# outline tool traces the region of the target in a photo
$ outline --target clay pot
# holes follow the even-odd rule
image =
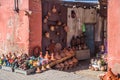
[[[61,58],[62,57],[58,54],[60,53],[56,53],[55,55],[55,59],[60,60]]]
[[[71,48],[69,52],[71,53],[69,54],[75,54],[75,53]]]
[[[67,50],[65,52],[66,57],[67,56],[71,56],[70,52]]]
[[[43,58],[43,56],[42,52],[40,52],[40,56],[38,57]]]
[[[113,71],[112,73],[111,68],[109,68],[107,73],[103,76],[102,75],[101,80],[118,80],[120,79],[116,76],[118,75],[113,74]]]
[[[62,63],[60,63],[60,67],[61,65],[60,70],[62,71],[64,68],[64,64]]]
[[[74,57],[73,56],[72,60],[74,64],[74,67],[77,66],[78,62],[78,60]]]
[[[70,60],[68,60],[69,66],[69,68],[72,68],[73,66],[73,62],[70,58]]]
[[[66,60],[64,63],[64,66],[65,64],[64,70],[68,70],[69,64]]]
[[[41,71],[39,67],[37,67],[36,73],[40,73]]]
[[[66,57],[65,53],[61,52],[60,55],[62,58]]]
[[[78,60],[74,57],[72,58],[74,63],[78,63]]]
[[[50,14],[52,13],[48,12],[48,17],[52,15]]]
[[[9,54],[8,52],[8,57],[11,58],[12,56],[11,51]]]
[[[48,52],[47,50],[45,55],[44,58],[49,60],[50,56],[48,53]]]
[[[37,61],[33,61],[33,66],[37,66]]]
[[[58,12],[57,11],[56,6],[54,4],[52,11],[54,13]]]
[[[46,18],[42,21],[45,23],[49,22],[48,21]]]
[[[52,53],[51,56],[51,61],[52,61],[56,60],[54,56],[54,53]]]
[[[51,69],[50,65],[48,64],[46,67],[46,69]]]
[[[50,26],[50,30],[52,31],[55,31],[55,26]]]
[[[101,66],[100,70],[103,71],[105,71],[105,67],[103,66]]]
[[[46,69],[43,65],[41,69],[43,71],[45,71]]]
[[[62,24],[61,21],[58,21],[57,25],[60,26]]]
[[[58,70],[61,68],[60,64],[58,64],[54,67]]]

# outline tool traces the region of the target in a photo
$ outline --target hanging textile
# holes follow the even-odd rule
[[[82,32],[82,27],[81,27],[84,22],[84,9],[80,7],[81,8],[68,8],[67,19],[67,23],[69,30],[67,34],[67,42],[68,46],[70,46],[70,42],[73,36],[77,36],[81,34]]]
[[[96,23],[96,10],[94,9],[85,9],[85,13],[83,14],[85,14],[84,19],[85,19],[84,22],[87,23]]]
[[[102,23],[102,19],[98,14],[97,16],[97,25],[95,27],[95,41],[101,41],[102,40],[101,37]]]

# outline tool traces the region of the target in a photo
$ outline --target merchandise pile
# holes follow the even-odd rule
[[[88,48],[85,41],[87,40],[85,40],[86,38],[84,31],[80,36],[75,36],[77,37],[74,36],[72,37],[71,42],[71,47],[76,49],[77,50],[83,50],[88,49]]]
[[[104,74],[102,74],[98,77],[100,77],[100,80],[120,80],[119,76],[114,74],[111,69],[110,67],[107,72]]]
[[[76,66],[78,62],[78,61],[75,57],[74,58],[75,54],[74,50],[70,49],[63,49],[63,50],[59,52],[51,53],[49,54],[47,50],[46,53],[43,57],[43,55],[41,51],[40,54],[38,57],[30,56],[26,54],[23,54],[17,55],[14,53],[10,53],[6,55],[2,54],[2,56],[0,58],[0,64],[1,66],[10,67],[11,69],[15,69],[15,70],[17,69],[25,71],[31,69],[35,68],[35,72],[38,73],[39,73],[52,68],[59,70],[66,70]]]

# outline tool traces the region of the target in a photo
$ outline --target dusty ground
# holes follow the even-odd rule
[[[84,61],[79,61],[79,62],[78,66],[72,69],[67,71],[68,72],[69,72],[79,75],[87,76],[96,80],[99,80],[99,76],[100,74],[104,74],[106,72],[100,71],[91,71],[89,68],[89,60],[82,60]]]
[[[5,70],[0,70],[0,80],[100,80],[98,77],[98,75],[103,73],[105,72],[96,71],[92,71],[88,69],[88,67],[89,61],[87,60],[83,61],[80,61],[78,66],[77,67],[67,71],[63,71],[51,70],[46,71],[42,73],[38,74],[25,75],[13,72],[3,71]]]

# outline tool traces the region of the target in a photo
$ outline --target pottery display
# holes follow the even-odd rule
[[[57,51],[55,54],[55,58],[56,60],[60,60],[61,58],[61,57]]]
[[[113,73],[111,69],[112,68],[109,68],[107,73],[106,73],[102,76],[100,76],[100,80],[119,80],[118,76]]]
[[[56,60],[54,56],[54,53],[51,53],[51,59],[49,60],[53,61]]]
[[[57,11],[56,6],[54,4],[52,11],[54,13],[58,12]]]
[[[14,53],[10,53],[5,56],[4,53],[1,58],[0,56],[0,65],[10,67],[13,69],[17,69],[19,70],[26,71],[30,69],[34,69],[34,67],[36,71],[34,72],[39,73],[40,73],[44,71],[48,70],[52,68],[63,71],[63,70],[67,70],[72,68],[75,67],[78,62],[78,61],[74,56],[76,55],[74,55],[75,53],[73,49],[70,48],[66,49],[68,48],[61,50],[58,52],[53,53],[52,51],[52,53],[48,53],[48,52],[47,50],[45,55],[44,57],[42,53],[40,50],[39,55],[38,57],[32,56],[26,55],[28,54],[23,54],[17,55]],[[53,63],[55,65],[52,65]],[[51,62],[52,64],[50,64]]]

